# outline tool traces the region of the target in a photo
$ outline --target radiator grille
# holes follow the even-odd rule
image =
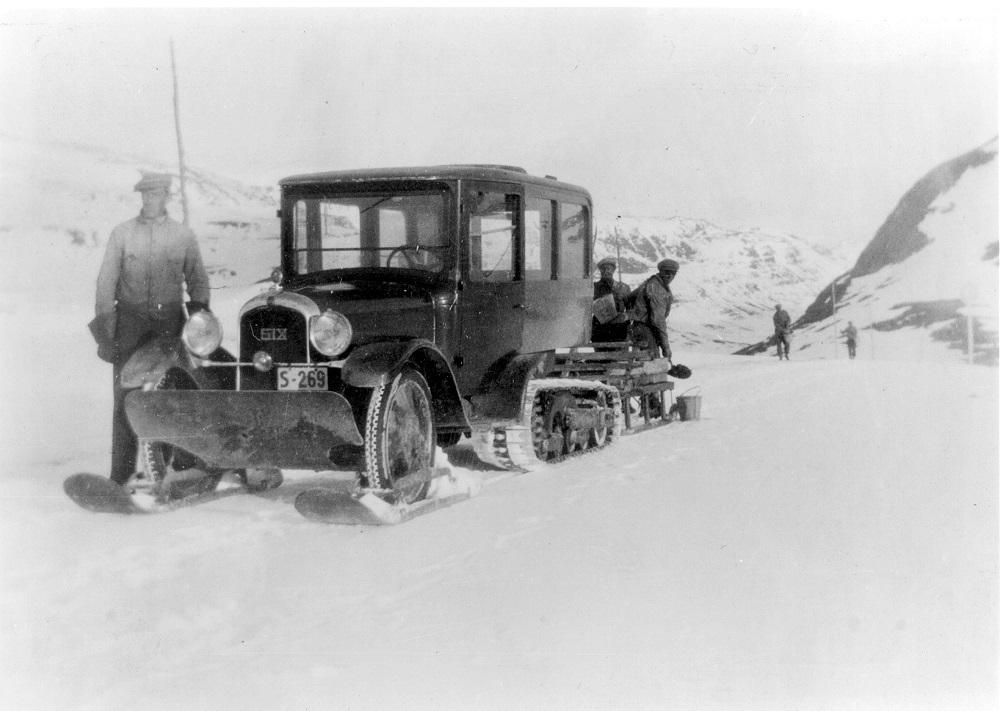
[[[243,316],[240,326],[240,362],[252,362],[254,354],[262,350],[268,353],[276,363],[306,363],[310,348],[307,335],[307,325],[305,316],[296,310],[275,306],[267,306],[249,311]],[[276,371],[262,372],[251,366],[241,366],[241,390],[276,390]]]

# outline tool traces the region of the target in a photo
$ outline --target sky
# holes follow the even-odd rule
[[[485,8],[137,9],[8,10],[0,13],[0,132],[33,140],[81,143],[159,159],[176,159],[170,48],[173,42],[184,150],[188,164],[266,185],[294,173],[345,168],[466,162],[508,163],[585,186],[594,194],[596,216],[696,216],[722,225],[792,232],[815,242],[865,245],[908,188],[933,167],[997,135],[997,17],[973,6],[930,13],[919,6],[904,13],[742,9]]]

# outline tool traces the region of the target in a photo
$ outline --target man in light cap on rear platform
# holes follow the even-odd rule
[[[625,283],[613,280],[616,264],[614,259],[607,257],[596,263],[601,277],[594,283],[593,298],[595,302],[592,323],[592,342],[628,341],[628,324],[626,316],[626,302],[631,290]],[[613,302],[614,310],[607,308],[600,308],[598,303],[601,299],[605,300],[600,304],[609,304]]]
[[[144,173],[133,189],[141,194],[142,206],[138,216],[115,227],[111,232],[97,281],[95,318],[89,326],[98,343],[98,356],[113,364],[113,410],[111,481],[124,485],[136,470],[137,440],[127,420],[124,409],[125,390],[121,386],[121,376],[124,365],[139,348],[158,337],[179,337],[186,317],[184,299],[185,289],[189,299],[186,305],[189,315],[209,307],[209,282],[195,235],[189,228],[170,218],[165,208],[170,196],[171,175],[159,173]]]

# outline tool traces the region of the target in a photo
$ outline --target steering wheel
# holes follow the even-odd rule
[[[404,246],[397,247],[391,250],[388,255],[386,261],[386,267],[390,267],[393,259],[397,254],[412,252],[416,253],[422,248],[418,246],[402,245]],[[408,254],[405,254],[405,258],[408,264],[408,266],[412,268],[416,261]]]
[[[405,268],[435,271],[441,268],[441,258],[433,249],[420,245],[412,246],[408,245],[404,245],[391,250],[386,260],[386,267],[391,267],[391,263],[394,257],[398,254],[403,254],[406,261]]]

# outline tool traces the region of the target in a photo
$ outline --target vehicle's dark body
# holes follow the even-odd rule
[[[216,441],[192,451],[219,466],[267,465],[288,468],[363,468],[358,457],[371,437],[371,399],[404,371],[427,381],[436,440],[447,447],[479,425],[519,416],[527,380],[544,375],[546,358],[556,349],[587,343],[590,336],[592,289],[591,271],[593,232],[591,196],[585,189],[550,178],[534,177],[517,168],[487,165],[447,165],[430,167],[327,172],[290,177],[281,181],[281,273],[271,291],[249,300],[240,311],[238,354],[193,364],[238,371],[226,407],[259,413],[240,424],[240,436],[232,440],[232,422],[218,422],[226,414],[178,393],[137,393],[130,397],[129,412],[138,435],[186,447],[198,436]],[[346,350],[334,357],[324,356],[310,340],[311,319],[330,310],[347,318],[354,333]],[[326,369],[325,396],[311,389],[307,416],[294,411],[295,392],[278,392],[279,377],[285,385],[289,366]],[[349,406],[359,436],[337,435],[339,444],[330,447],[330,431],[320,423],[324,401],[341,414]],[[294,452],[318,443],[331,450],[321,455]],[[287,446],[291,436],[301,436],[301,446]],[[204,374],[193,373],[194,381],[205,382]],[[259,367],[264,353],[270,367]]]
[[[515,353],[532,353],[588,341],[592,292],[591,271],[591,197],[585,189],[546,178],[533,177],[517,169],[489,166],[443,166],[439,167],[332,172],[298,176],[282,180],[282,263],[286,290],[308,295],[323,306],[333,305],[353,321],[356,344],[399,338],[423,338],[434,343],[447,357],[462,393],[471,394],[483,388],[482,376],[503,357]],[[353,269],[298,275],[291,248],[293,223],[287,216],[300,198],[363,190],[378,194],[428,189],[435,186],[447,191],[446,203],[448,240],[453,247],[452,263],[438,274],[407,270],[389,276],[384,269]],[[524,278],[524,200],[533,197],[552,201],[569,200],[586,208],[585,248],[576,274],[531,281]],[[515,274],[506,281],[480,281],[470,274],[469,226],[468,213],[471,194],[483,189],[498,190],[518,198],[520,205],[515,234]],[[328,291],[331,285],[357,284],[359,293]]]

